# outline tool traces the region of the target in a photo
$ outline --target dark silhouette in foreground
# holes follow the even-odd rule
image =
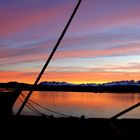
[[[21,92],[21,90],[17,89],[16,90],[6,91],[0,91],[0,116],[6,116],[13,115],[13,109],[12,111],[13,107],[13,106]]]
[[[63,138],[67,139],[68,138],[77,136],[80,137],[88,137],[90,136],[92,138],[106,136],[108,136],[104,138],[108,138],[113,135],[121,137],[123,136],[128,137],[126,136],[131,136],[135,137],[135,136],[140,134],[140,119],[117,119],[113,120],[105,118],[82,118],[64,117],[56,118],[51,116],[46,117],[38,116],[25,116],[21,115],[23,116],[14,116],[3,118],[4,119],[1,118],[0,122],[1,134],[10,134],[10,138],[12,135],[14,138],[18,135],[23,138],[29,137],[34,138],[38,137],[41,138],[49,138],[47,137],[56,138]]]

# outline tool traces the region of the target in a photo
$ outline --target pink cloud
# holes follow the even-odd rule
[[[81,11],[81,14],[79,11],[79,16],[83,17],[81,18],[82,20],[77,21],[77,24],[75,21],[75,25],[77,26],[73,26],[70,31],[71,32],[78,32],[76,31],[83,32],[88,32],[93,30],[93,32],[99,31],[103,31],[103,29],[109,28],[109,29],[113,27],[113,28],[122,27],[120,26],[130,27],[132,26],[133,28],[136,24],[137,25],[139,26],[140,22],[140,18],[139,14],[140,12],[140,8],[138,4],[137,6],[128,8],[126,8],[126,10],[124,5],[124,9],[120,11],[120,9],[115,9],[114,11],[110,11],[110,13],[105,13],[107,12],[101,13],[103,14],[99,16],[98,13],[99,11],[95,8],[96,9],[90,7],[90,10],[85,11],[86,12]],[[84,8],[82,9],[84,10]],[[90,17],[89,15],[90,13]]]
[[[118,56],[135,55],[139,55],[140,53],[140,44],[138,43],[134,43],[126,46],[119,46],[108,48],[95,49],[94,51],[94,48],[83,49],[71,50],[60,51],[56,51],[56,54],[54,55],[54,59],[58,59],[75,58],[92,57],[96,57],[113,56]],[[0,58],[0,62],[1,64],[4,62],[8,64],[9,63],[16,63],[27,62],[44,61],[44,63],[47,59],[50,53],[46,50],[43,50],[48,48],[48,45],[43,45],[41,46],[39,45],[27,48],[16,48],[9,51],[8,48],[1,48]]]
[[[90,49],[88,50],[78,50],[66,51],[62,51],[57,53],[56,57],[60,58],[64,57],[62,58],[77,57],[95,57],[110,56],[123,56],[133,54],[137,55],[140,54],[140,44],[131,44],[127,46],[122,46],[107,48],[103,48],[99,50]]]
[[[61,14],[66,13],[66,10],[70,8],[68,4],[66,5],[60,5],[57,7],[55,6],[54,8],[50,9],[43,10],[37,11],[39,10],[34,11],[30,10],[25,11],[19,11],[19,13],[16,12],[18,11],[12,11],[12,9],[10,14],[10,10],[6,9],[1,9],[0,12],[0,36],[3,36],[8,35],[12,33],[14,33],[18,31],[24,31],[26,29],[30,29],[30,27],[31,27],[43,24],[52,23],[56,23],[56,22],[60,17],[61,19]],[[14,13],[15,12],[17,13]]]
[[[140,65],[139,63],[135,63],[133,64],[130,63],[126,65],[125,63],[124,66],[113,66],[109,65],[103,66],[92,66],[86,67],[82,66],[84,67],[80,66],[52,66],[48,68],[48,71],[53,72],[60,72],[58,71],[63,72],[80,72],[78,71],[83,72],[119,72],[117,71],[122,72],[132,72],[136,71],[134,72],[138,71],[136,72],[140,71]]]

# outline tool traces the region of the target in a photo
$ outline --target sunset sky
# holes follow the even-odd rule
[[[140,80],[140,0],[83,0],[71,24],[48,67],[40,81],[62,81],[74,83],[99,83],[126,80]],[[19,82],[33,83],[42,68],[68,20],[78,0],[1,0],[0,3],[0,82],[18,81]]]

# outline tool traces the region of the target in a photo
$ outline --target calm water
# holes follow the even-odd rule
[[[39,104],[47,108],[61,113],[70,115],[74,116],[78,116],[85,115],[87,118],[92,117],[100,117],[100,118],[104,117],[108,118],[123,110],[132,105],[140,101],[140,93],[100,93],[80,92],[40,92],[36,91],[35,93],[34,91],[30,99]],[[140,107],[135,109],[129,113],[126,114],[119,118],[130,117],[136,118],[140,117]],[[48,115],[60,116],[60,115],[47,111],[33,104],[35,108]],[[25,107],[22,113],[22,114],[31,115],[37,115],[34,113],[26,107]],[[19,98],[14,106],[14,112],[16,113],[21,103],[21,100],[20,102]],[[25,95],[29,93],[24,91],[23,94]],[[19,97],[23,99],[22,95]]]

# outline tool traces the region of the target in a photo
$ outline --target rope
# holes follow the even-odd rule
[[[39,110],[37,110],[33,107],[30,107],[29,105],[26,105],[27,107],[35,113],[37,114],[41,114],[37,111]],[[22,102],[24,101],[20,98],[18,99]]]
[[[52,110],[42,106],[30,99],[29,100],[30,102],[40,107],[41,108],[42,108],[50,112],[60,115],[68,117],[75,117],[76,118],[78,116],[74,116],[62,113]],[[23,96],[24,99],[26,97],[22,94],[20,94]]]
[[[27,107],[34,112],[34,113],[39,114],[43,116],[47,116],[48,115],[44,114],[31,105],[28,101],[27,104],[29,104],[25,106]],[[20,98],[19,98],[22,103],[24,101]],[[24,98],[24,97],[23,96],[23,98]]]

